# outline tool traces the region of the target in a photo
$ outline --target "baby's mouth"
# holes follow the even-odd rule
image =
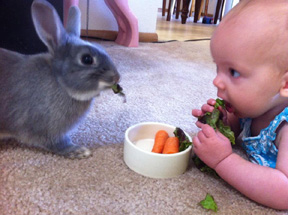
[[[232,105],[229,103],[225,101],[225,106],[226,110],[230,113],[233,113],[235,111]]]

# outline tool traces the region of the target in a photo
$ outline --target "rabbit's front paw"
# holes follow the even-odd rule
[[[58,141],[50,142],[51,143],[47,149],[46,147],[47,150],[59,155],[63,156],[67,158],[74,159],[78,159],[87,158],[92,155],[91,151],[87,148],[86,147],[73,144],[68,136],[63,136],[63,137],[58,139]]]
[[[87,148],[83,146],[74,145],[72,149],[71,147],[68,152],[63,155],[66,157],[72,159],[80,159],[87,158],[92,155],[91,151]]]

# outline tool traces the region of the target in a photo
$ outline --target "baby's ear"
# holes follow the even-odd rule
[[[288,71],[286,71],[282,78],[280,93],[281,96],[284,97],[288,97]]]

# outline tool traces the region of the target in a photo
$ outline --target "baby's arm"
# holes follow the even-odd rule
[[[261,204],[278,209],[288,209],[288,169],[287,165],[288,161],[288,126],[284,126],[281,130],[281,135],[278,155],[276,169],[261,166],[247,161],[238,155],[232,152],[232,149],[228,139],[219,132],[207,125],[201,125],[202,129],[193,139],[194,150],[201,160],[216,171],[218,175],[238,190],[249,198]]]

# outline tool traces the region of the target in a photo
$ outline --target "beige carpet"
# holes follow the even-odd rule
[[[123,161],[123,142],[125,129],[138,122],[151,121],[162,122],[181,127],[192,136],[197,132],[197,128],[194,124],[195,120],[191,115],[192,108],[199,108],[209,97],[216,97],[216,91],[212,84],[215,73],[215,66],[211,60],[209,49],[209,41],[198,42],[175,42],[159,44],[142,43],[138,48],[128,48],[117,45],[111,42],[101,42],[113,59],[122,75],[122,80],[121,84],[127,96],[127,103],[123,103],[121,97],[114,95],[112,91],[105,91],[95,101],[88,116],[71,135],[74,141],[92,148],[93,156],[85,160],[70,160],[37,150],[20,146],[12,140],[0,142],[0,214],[30,215],[41,214],[63,215],[76,214],[82,215],[123,214],[182,214],[216,214],[202,208],[198,203],[205,198],[206,193],[213,195],[219,209],[218,214],[286,214],[286,212],[269,209],[251,201],[229,186],[221,179],[202,173],[191,164],[186,172],[177,178],[167,179],[152,179],[137,174],[129,169]]]

